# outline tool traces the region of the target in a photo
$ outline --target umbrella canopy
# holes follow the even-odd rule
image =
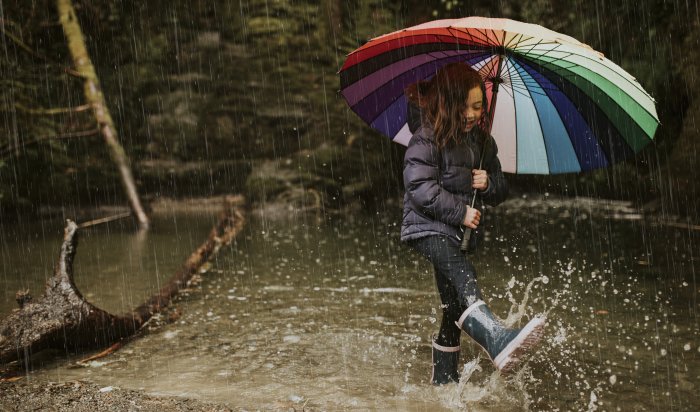
[[[506,19],[469,17],[461,19],[438,20],[398,31],[376,38],[349,54],[340,72],[342,94],[354,112],[373,128],[396,142],[407,145],[411,135],[407,123],[407,99],[403,94],[407,86],[417,81],[430,79],[441,66],[454,62],[465,62],[477,70],[485,81],[492,124],[491,132],[497,143],[503,171],[514,173],[551,174],[585,171],[603,167],[631,156],[652,140],[659,123],[654,100],[639,84],[634,77],[590,47],[570,37],[539,26]]]

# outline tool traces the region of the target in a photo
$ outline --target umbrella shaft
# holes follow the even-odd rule
[[[492,79],[492,97],[488,111],[488,132],[490,133],[492,128],[495,112],[497,97],[498,92],[500,83],[503,81],[501,77],[503,64],[503,59],[505,58],[505,54],[499,53],[498,58],[498,67],[495,75]]]
[[[490,135],[492,127],[495,112],[497,96],[500,83],[502,82],[501,76],[503,64],[503,60],[506,54],[499,52],[498,68],[497,69],[496,75],[492,80],[492,99],[488,111],[489,120],[488,125],[488,131]],[[479,169],[483,169],[483,163],[485,151],[485,143],[481,153],[479,165]],[[474,207],[477,195],[476,190],[472,198],[471,207]]]

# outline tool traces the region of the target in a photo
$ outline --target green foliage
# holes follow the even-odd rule
[[[55,26],[46,27],[43,23],[55,19],[47,1],[19,2],[3,2],[3,24],[0,34],[0,77],[3,81],[0,96],[0,155],[3,159],[3,164],[0,168],[0,209],[5,210],[24,205],[37,205],[47,201],[58,200],[62,194],[75,194],[74,187],[65,171],[75,167],[67,151],[67,141],[50,138],[54,136],[65,136],[95,128],[94,124],[88,121],[83,113],[71,111],[70,107],[80,105],[80,82],[68,74],[67,66],[60,56],[65,49],[62,32]]]
[[[351,112],[337,92],[340,87],[337,72],[349,52],[374,37],[434,18],[452,18],[473,15],[509,18],[542,25],[577,38],[603,53],[638,78],[641,84],[657,98],[663,124],[653,150],[660,160],[644,152],[637,163],[563,180],[560,190],[580,189],[613,194],[627,187],[642,187],[640,175],[653,174],[655,166],[674,150],[689,105],[698,87],[688,83],[695,74],[694,54],[698,44],[685,41],[693,29],[691,5],[661,0],[638,2],[528,0],[347,0],[247,0],[229,1],[193,0],[183,1],[82,0],[77,4],[80,21],[119,134],[147,190],[177,190],[187,183],[206,184],[206,162],[213,164],[210,176],[221,176],[218,188],[240,189],[246,179],[251,192],[270,194],[292,181],[313,188],[331,199],[343,193],[382,196],[402,185],[394,172],[401,170],[401,149],[382,139]],[[0,165],[0,206],[5,207],[36,202],[64,203],[73,197],[89,202],[119,199],[116,179],[99,137],[29,143],[36,137],[68,134],[95,127],[84,113],[49,114],[36,109],[79,106],[82,102],[81,82],[69,75],[65,40],[55,20],[49,0],[3,1],[3,36],[0,48],[0,146],[20,145]],[[271,174],[247,177],[247,167],[223,166],[227,160],[257,163],[268,159],[289,159],[287,181]],[[184,164],[202,167],[173,174],[166,169],[138,169],[152,160],[154,165]],[[684,151],[693,154],[691,133],[684,133]],[[243,175],[229,180],[227,169]],[[552,181],[541,180],[544,188]]]

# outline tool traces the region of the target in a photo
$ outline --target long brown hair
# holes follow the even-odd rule
[[[423,114],[432,125],[434,130],[435,142],[438,148],[443,148],[451,141],[458,142],[463,133],[462,129],[464,124],[463,114],[466,108],[466,104],[469,93],[474,87],[480,87],[483,93],[484,105],[484,113],[486,109],[486,95],[483,80],[477,71],[467,64],[463,63],[451,63],[440,68],[432,79],[415,83],[408,86],[405,92],[408,100],[419,106]]]

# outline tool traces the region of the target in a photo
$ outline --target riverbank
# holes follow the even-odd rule
[[[24,380],[14,382],[6,382],[0,383],[0,410],[7,411],[73,411],[77,412],[110,411],[136,411],[150,412],[173,411],[233,411],[228,407],[222,404],[210,403],[188,398],[151,395],[141,391],[125,389],[109,386],[102,386],[83,380],[70,381],[59,383],[52,382],[46,383],[36,383]]]

